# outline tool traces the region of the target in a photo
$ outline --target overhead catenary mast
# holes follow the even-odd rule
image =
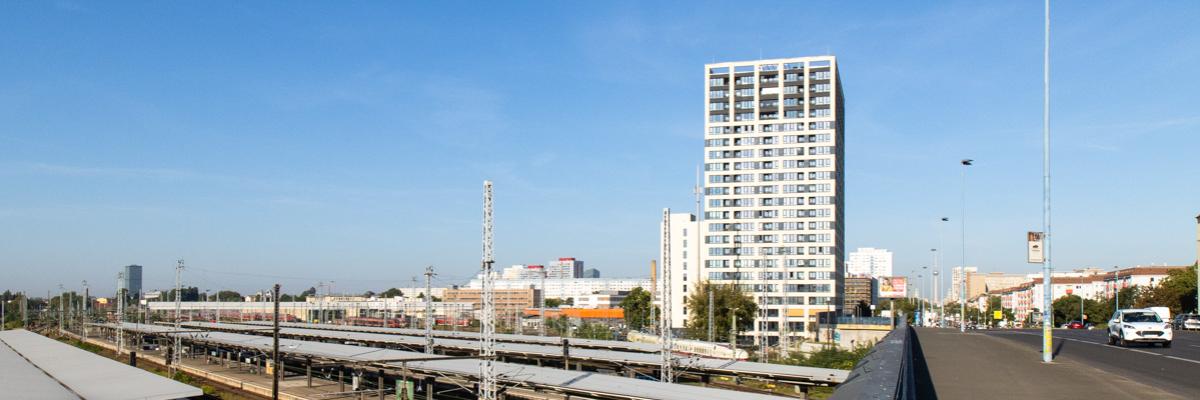
[[[432,334],[433,326],[433,313],[431,289],[431,280],[434,275],[433,268],[432,266],[427,266],[425,273],[426,280],[425,303],[425,353],[430,354],[434,354],[434,343]]]
[[[175,307],[174,326],[174,341],[170,369],[170,375],[173,379],[178,368],[178,365],[181,360],[181,352],[182,348],[180,330],[181,332],[181,274],[184,268],[184,259],[177,260],[176,273]]]
[[[483,196],[484,207],[483,212],[483,255],[481,264],[483,287],[482,299],[483,303],[481,327],[481,350],[480,354],[482,358],[478,398],[484,400],[497,400],[498,394],[494,366],[495,351],[494,347],[495,331],[495,309],[493,287],[492,266],[494,262],[493,245],[493,208],[492,181],[484,181],[483,187],[484,191]]]
[[[117,277],[117,300],[116,311],[118,323],[117,336],[117,354],[119,355],[123,352],[124,342],[124,318],[125,294],[122,292],[124,276],[124,272],[118,272]]]
[[[660,382],[673,382],[673,365],[671,323],[672,304],[671,289],[671,270],[670,255],[671,247],[670,208],[663,208],[662,237],[662,251],[661,258],[662,262],[661,275],[662,289],[660,334],[661,352],[662,357]]]

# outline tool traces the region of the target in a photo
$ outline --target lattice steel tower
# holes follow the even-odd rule
[[[494,365],[495,351],[494,347],[495,333],[495,321],[494,284],[492,274],[494,260],[493,247],[493,198],[491,181],[484,181],[484,187],[483,200],[484,204],[483,217],[483,254],[482,258],[483,302],[481,329],[481,378],[478,397],[484,400],[496,400],[498,396]]]
[[[671,286],[671,269],[670,251],[671,246],[670,235],[670,208],[663,208],[662,237],[662,257],[660,280],[662,284],[662,309],[660,315],[660,342],[662,346],[661,353],[662,357],[660,382],[673,382],[673,367],[671,323],[672,310],[671,305],[672,301]]]

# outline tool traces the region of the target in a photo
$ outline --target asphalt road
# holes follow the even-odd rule
[[[1172,348],[1163,348],[1157,345],[1135,344],[1127,348],[1107,344],[1106,330],[1075,330],[1055,329],[1053,333],[1056,359],[1068,360],[1189,398],[1200,398],[1200,331],[1176,331]],[[977,332],[990,336],[1014,341],[1040,350],[1042,343],[1041,330],[988,330]]]

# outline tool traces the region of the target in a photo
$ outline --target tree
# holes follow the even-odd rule
[[[1052,306],[1054,322],[1054,326],[1059,326],[1070,321],[1080,320],[1086,323],[1098,324],[1106,321],[1111,314],[1113,305],[1111,300],[1105,300],[1083,299],[1083,307],[1081,311],[1081,300],[1079,295],[1070,294],[1060,297],[1052,302]],[[1081,320],[1081,312],[1088,318]]]
[[[310,288],[300,293],[301,297],[305,298],[316,295],[317,289],[314,287],[310,287]]]
[[[196,287],[184,287],[180,292],[180,301],[189,302],[199,301],[201,297],[199,289]],[[175,302],[175,289],[173,288],[165,293],[164,301]]]
[[[881,300],[878,309],[893,311],[893,316],[897,318],[902,314],[910,325],[915,322],[916,311],[919,311],[922,303],[925,304],[926,310],[930,309],[931,303],[924,302],[911,298],[898,298],[892,299]],[[957,316],[960,311],[959,303],[947,303],[945,307],[947,314]],[[972,307],[968,306],[968,317],[972,316],[971,311]]]
[[[686,300],[689,317],[686,326],[686,334],[691,338],[699,340],[708,340],[708,292],[712,291],[715,306],[713,310],[714,318],[713,329],[716,336],[714,340],[727,338],[731,331],[732,315],[736,312],[738,321],[737,332],[745,331],[753,326],[754,318],[757,312],[757,306],[751,297],[743,292],[735,285],[721,284],[716,284],[707,281],[699,284]]]
[[[545,302],[545,306],[551,308],[557,308],[564,303],[562,299],[554,298],[548,298],[544,300]]]
[[[598,323],[585,322],[577,328],[574,336],[578,338],[609,340],[613,340],[613,330],[606,325]]]
[[[652,322],[649,319],[651,303],[651,293],[639,287],[635,287],[619,305],[624,311],[624,317],[626,324],[630,330],[641,330]]]
[[[372,291],[368,290],[369,291],[364,292],[362,296],[368,298],[376,296],[376,293]]]
[[[385,298],[403,297],[403,292],[397,288],[391,288],[386,290],[379,295],[380,297]]]
[[[239,292],[228,290],[220,290],[216,295],[217,301],[230,302],[240,302],[244,300],[244,298]],[[282,301],[282,295],[281,298]]]
[[[1139,308],[1156,306],[1167,307],[1175,314],[1196,310],[1196,268],[1184,268],[1170,271],[1167,276],[1157,285],[1143,291],[1140,296],[1134,299],[1135,306]]]

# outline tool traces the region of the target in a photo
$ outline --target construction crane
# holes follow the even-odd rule
[[[495,333],[495,321],[494,284],[492,274],[494,260],[493,237],[493,198],[491,181],[484,181],[483,186],[483,252],[481,264],[483,285],[483,302],[481,324],[481,380],[479,386],[478,398],[484,400],[498,400],[498,389],[494,366],[495,351],[494,347]]]

